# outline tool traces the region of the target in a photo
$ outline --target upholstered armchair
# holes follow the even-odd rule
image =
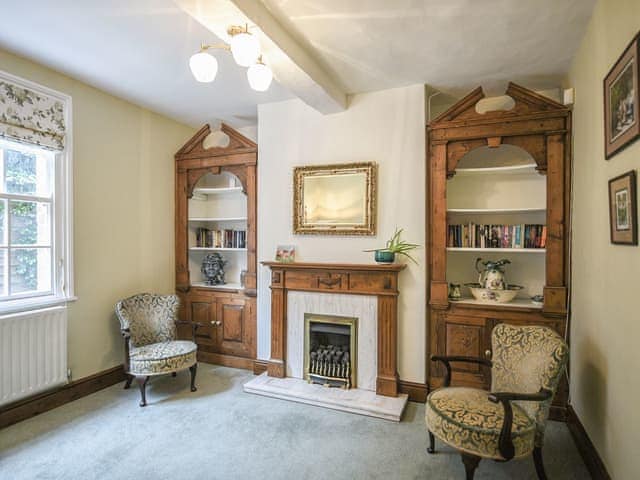
[[[467,480],[473,479],[475,470],[482,458],[506,461],[532,454],[539,480],[547,480],[542,459],[542,446],[550,405],[568,358],[568,347],[560,336],[549,328],[538,326],[518,326],[499,324],[492,332],[492,360],[451,356],[432,356],[432,361],[442,362],[446,370],[443,388],[437,389],[428,395],[425,410],[426,421],[429,437],[428,453],[435,453],[435,436],[459,451],[465,468]],[[467,387],[450,387],[451,375],[451,366],[453,362],[477,363],[491,368],[491,392]]]
[[[176,372],[189,368],[191,375],[191,391],[196,392],[195,380],[197,368],[197,347],[194,341],[177,340],[177,324],[192,325],[194,336],[197,325],[176,320],[179,303],[178,297],[174,295],[158,295],[143,293],[119,301],[115,307],[116,314],[120,322],[122,334],[125,340],[125,373],[127,377],[124,388],[128,389],[135,377],[141,392],[140,407],[146,406],[146,385],[150,377],[170,373],[176,377]]]

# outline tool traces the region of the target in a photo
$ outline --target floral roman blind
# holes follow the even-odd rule
[[[60,151],[65,148],[66,127],[65,122],[65,106],[63,101],[58,98],[27,88],[0,76],[0,137],[23,143],[40,146],[47,149]]]

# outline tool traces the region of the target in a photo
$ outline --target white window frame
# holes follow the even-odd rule
[[[63,103],[66,129],[65,150],[55,152],[53,209],[51,220],[53,233],[52,238],[52,292],[48,294],[36,294],[23,298],[17,298],[0,302],[0,315],[17,312],[22,312],[51,306],[64,305],[68,302],[76,300],[74,291],[73,234],[73,161],[72,148],[73,144],[72,105],[72,98],[68,95],[0,70],[0,78],[41,94],[55,98]]]

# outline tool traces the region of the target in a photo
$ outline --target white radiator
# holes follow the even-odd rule
[[[0,316],[0,406],[43,391],[67,382],[67,307],[54,307],[29,312]]]

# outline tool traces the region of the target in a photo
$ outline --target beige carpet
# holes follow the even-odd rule
[[[253,376],[247,371],[200,364],[198,374],[198,393],[188,392],[188,371],[177,376],[152,379],[148,387],[148,408],[138,408],[138,389],[124,390],[117,385],[0,431],[0,480],[40,479],[137,479],[320,479],[324,480],[359,479],[464,479],[464,470],[458,455],[438,443],[439,453],[427,455],[423,405],[409,403],[402,422],[398,423],[244,393],[241,385]],[[589,477],[564,423],[550,422],[544,452],[548,478],[585,480]],[[526,459],[507,463],[482,461],[475,476],[478,480],[536,479],[532,461]]]

